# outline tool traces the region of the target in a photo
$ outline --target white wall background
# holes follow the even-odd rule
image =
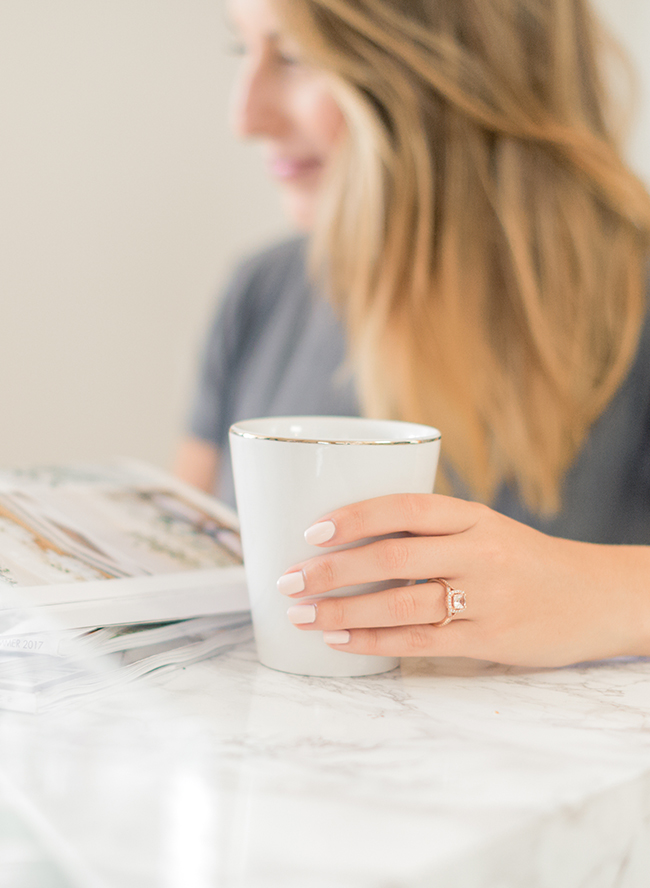
[[[0,0],[0,466],[131,454],[167,465],[184,420],[196,350],[219,283],[239,252],[286,230],[275,197],[252,148],[244,149],[229,136],[225,120],[234,61],[228,55],[222,0]]]
[[[273,188],[267,181],[253,148],[241,148],[230,136],[225,123],[233,62],[225,51],[228,41],[222,0],[0,0],[0,467],[128,454],[168,466],[182,428],[199,344],[219,286],[236,256],[287,231]],[[630,157],[650,182],[650,3],[646,0],[596,0],[637,61],[642,85],[639,121],[632,134]]]

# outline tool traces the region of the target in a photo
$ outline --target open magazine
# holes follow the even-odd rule
[[[51,619],[66,628],[176,619],[246,610],[248,603],[236,516],[230,509],[160,470],[139,463],[126,462],[100,467],[61,467],[0,473],[0,596],[5,608],[13,605],[16,629],[23,633],[47,629]],[[21,619],[20,610],[32,610]]]
[[[236,515],[221,503],[157,469],[141,463],[122,461],[102,466],[74,466],[0,472],[0,706],[30,710],[40,708],[38,700],[58,701],[154,670],[199,660],[250,636],[248,602]]]
[[[252,630],[248,612],[235,613],[156,624],[138,624],[94,630],[64,639],[56,655],[44,653],[23,653],[0,649],[0,708],[29,712],[38,712],[108,693],[124,684],[152,672],[161,672],[189,665],[212,657],[252,638]]]

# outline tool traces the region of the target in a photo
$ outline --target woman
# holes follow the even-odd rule
[[[353,505],[326,516],[305,535],[322,553],[286,572],[278,588],[295,600],[290,614],[300,631],[323,631],[329,644],[350,652],[403,656],[467,656],[515,664],[550,666],[623,655],[650,655],[650,324],[647,320],[646,274],[650,235],[650,198],[623,162],[611,131],[601,72],[602,37],[585,0],[234,0],[229,7],[244,53],[235,120],[242,135],[261,138],[294,218],[311,232],[308,279],[301,240],[259,256],[239,270],[210,341],[192,429],[179,463],[181,475],[211,488],[230,421],[263,413],[362,413],[434,424],[444,433],[443,495],[389,497]],[[300,598],[357,583],[392,578],[420,582],[371,595],[300,605]],[[327,547],[402,531],[411,535],[332,553]],[[310,291],[307,279],[328,296],[327,302]],[[345,355],[353,380],[339,371]]]

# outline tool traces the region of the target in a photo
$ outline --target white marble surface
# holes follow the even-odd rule
[[[404,660],[401,669],[382,676],[348,679],[303,678],[274,672],[256,663],[253,645],[244,646],[179,672],[160,675],[100,701],[38,716],[0,713],[0,888],[59,888],[65,886],[139,888],[462,888],[600,888],[650,886],[650,660],[529,671],[459,660]]]

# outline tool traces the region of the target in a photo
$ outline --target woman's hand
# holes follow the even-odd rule
[[[390,656],[461,656],[529,666],[555,666],[617,655],[648,654],[650,548],[602,546],[552,538],[478,504],[433,494],[387,496],[359,503],[332,512],[306,533],[306,539],[326,548],[401,532],[409,535],[371,542],[349,549],[321,554],[286,571],[277,586],[295,602],[287,614],[302,631],[321,630],[332,647],[354,653]],[[311,597],[355,584],[385,580],[422,581],[367,594],[311,601]],[[447,616],[445,588],[430,578],[442,578],[466,595],[466,608],[443,628],[431,625]]]

